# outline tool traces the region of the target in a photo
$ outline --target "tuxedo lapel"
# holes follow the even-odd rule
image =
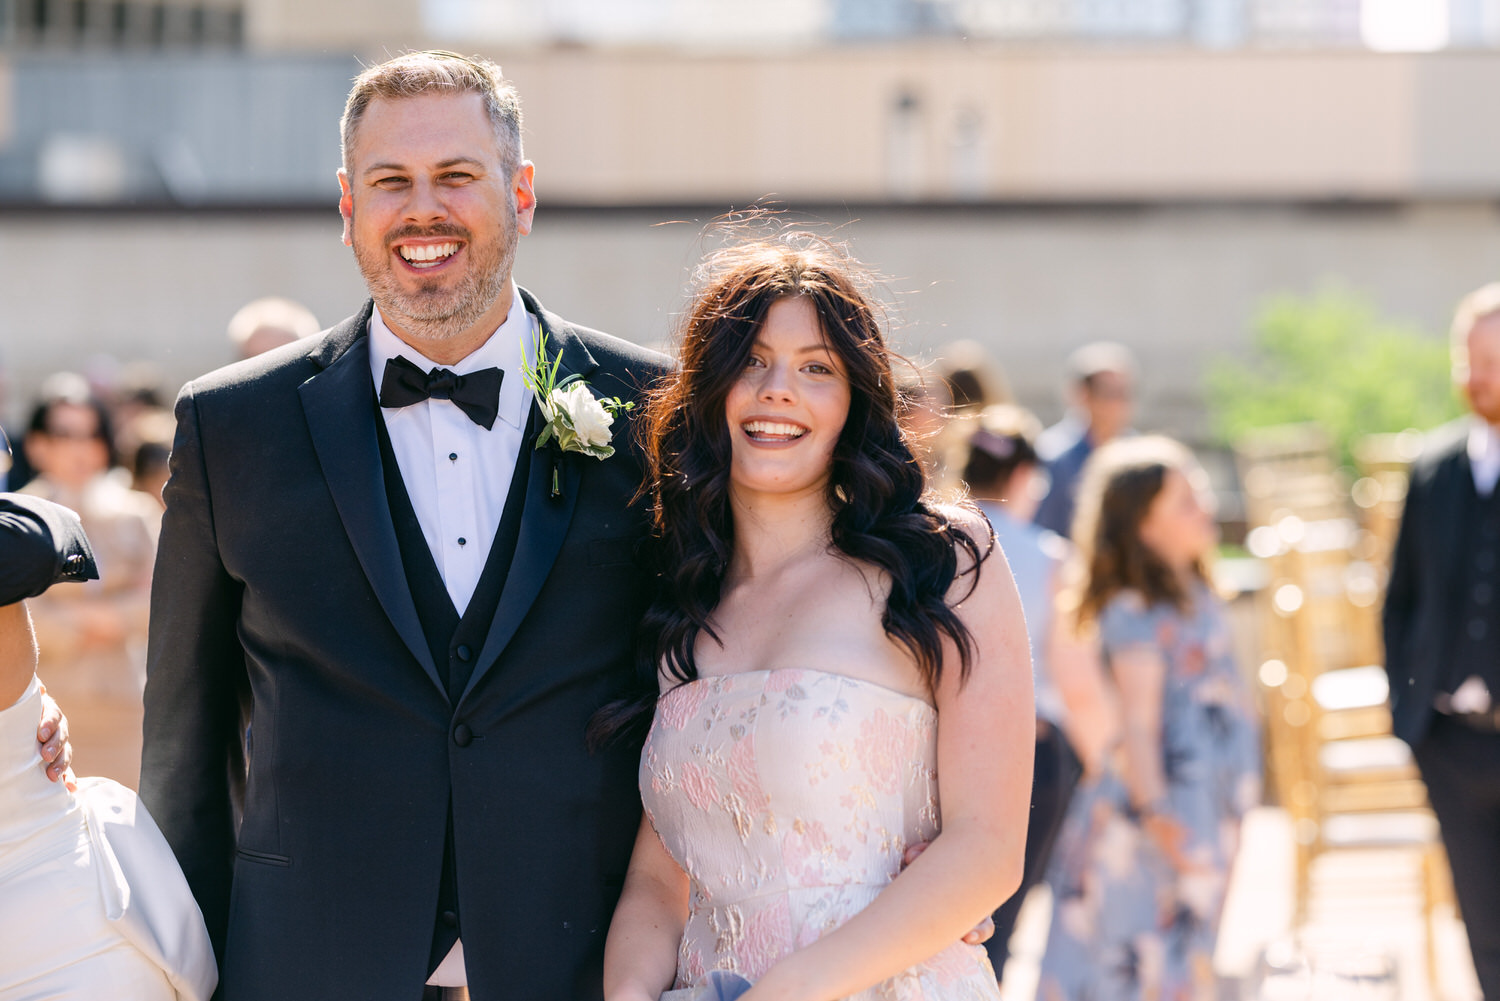
[[[1450,567],[1464,566],[1463,537],[1465,526],[1464,512],[1467,495],[1474,492],[1472,467],[1467,450],[1467,437],[1460,439],[1456,452],[1440,469],[1441,483],[1434,483],[1433,496],[1441,501],[1433,510],[1437,532],[1438,560],[1432,565]],[[1449,580],[1461,588],[1460,574],[1453,574]]]
[[[360,314],[331,331],[315,360],[325,368],[299,387],[304,412],[325,480],[354,551],[382,607],[407,647],[439,689],[443,688],[408,587],[385,488],[376,427],[376,403],[369,363],[367,328],[372,306],[368,302]]]
[[[480,656],[464,693],[465,697],[492,668],[535,601],[553,565],[569,529],[576,504],[581,475],[580,462],[598,461],[575,453],[559,455],[551,443],[532,455],[515,555]],[[587,379],[598,366],[591,354],[566,322],[541,309],[535,299],[523,289],[521,294],[529,312],[538,317],[547,341],[549,357],[561,359],[558,381],[574,374]],[[560,496],[553,496],[552,483],[554,467],[557,473]],[[521,447],[534,448],[534,436],[528,436]]]

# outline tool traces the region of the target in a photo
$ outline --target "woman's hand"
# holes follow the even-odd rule
[[[72,749],[69,741],[67,720],[57,703],[46,692],[45,686],[42,686],[42,712],[37,734],[41,757],[46,764],[45,770],[49,781],[63,780],[69,791],[76,791],[76,778],[71,771]]]
[[[1152,811],[1147,813],[1142,817],[1141,824],[1142,830],[1167,860],[1173,870],[1179,873],[1186,871],[1192,867],[1184,852],[1187,836],[1186,828],[1174,818],[1164,813]]]

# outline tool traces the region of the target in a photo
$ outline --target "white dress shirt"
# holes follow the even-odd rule
[[[498,416],[491,429],[485,430],[449,400],[431,399],[398,409],[380,408],[400,472],[426,542],[456,610],[462,615],[475,591],[499,525],[522,443],[526,421],[533,396],[522,380],[522,336],[526,338],[528,357],[534,356],[538,327],[516,290],[506,319],[484,344],[455,364],[439,366],[396,336],[385,323],[377,307],[369,323],[371,371],[378,392],[387,361],[400,355],[426,372],[440,366],[460,375],[493,366],[503,370]],[[467,986],[462,942],[458,941],[430,978],[428,984],[446,987]]]
[[[1476,419],[1469,434],[1467,448],[1476,489],[1481,496],[1487,497],[1492,494],[1500,477],[1500,429],[1485,421]]]
[[[521,336],[526,336],[530,357],[536,341],[535,323],[516,291],[506,320],[485,343],[454,365],[439,366],[396,336],[386,325],[377,308],[370,319],[370,362],[375,385],[379,389],[387,361],[400,355],[426,372],[441,366],[460,375],[493,366],[505,371],[500,389],[498,418],[489,431],[480,426],[449,400],[430,399],[399,409],[380,408],[402,478],[427,544],[456,610],[462,616],[477,586],[499,524],[519,454],[532,394],[521,378]]]

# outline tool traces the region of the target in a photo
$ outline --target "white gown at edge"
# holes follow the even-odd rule
[[[36,740],[41,695],[36,678],[18,702],[0,711],[0,1001],[205,1001],[217,983],[217,972],[203,919],[165,840],[131,791],[107,779],[82,779],[78,794],[46,779]]]

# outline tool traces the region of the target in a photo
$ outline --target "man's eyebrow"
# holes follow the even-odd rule
[[[383,172],[405,172],[410,169],[404,164],[389,162],[372,164],[361,171],[362,176]],[[482,161],[476,158],[467,156],[458,156],[446,159],[436,164],[436,169],[446,169],[459,165],[482,166]]]

